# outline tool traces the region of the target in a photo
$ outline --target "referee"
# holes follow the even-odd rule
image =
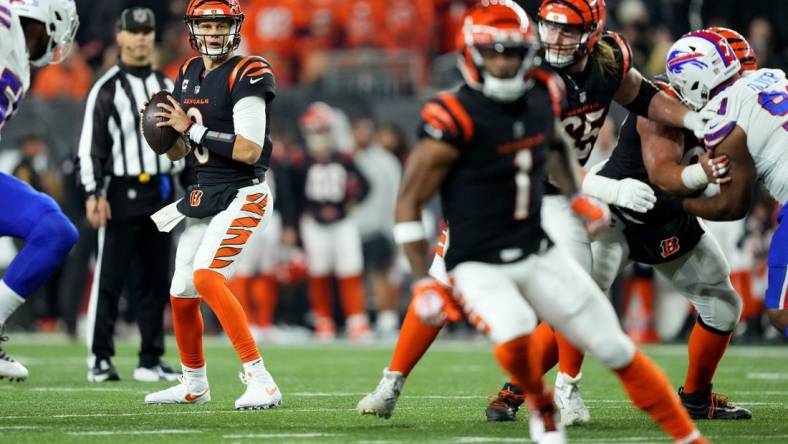
[[[141,133],[138,109],[155,93],[161,90],[173,91],[173,82],[151,66],[154,51],[155,19],[152,10],[145,8],[129,8],[122,11],[118,24],[116,39],[120,52],[120,60],[95,82],[88,96],[78,152],[79,178],[86,194],[85,208],[88,221],[98,232],[98,252],[87,318],[87,345],[90,350],[88,381],[95,382],[120,380],[119,376],[111,361],[114,354],[113,334],[117,317],[120,294],[124,288],[133,288],[141,337],[139,363],[133,374],[135,380],[144,381],[176,380],[178,375],[160,359],[164,352],[163,327],[163,311],[168,301],[169,289],[171,238],[169,234],[159,232],[148,216],[173,200],[172,174],[183,169],[182,162],[172,162],[165,156],[157,156],[147,145]]]

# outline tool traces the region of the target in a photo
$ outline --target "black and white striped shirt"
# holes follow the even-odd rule
[[[141,133],[139,109],[152,95],[161,90],[173,91],[174,83],[162,73],[149,67],[133,67],[118,63],[101,76],[92,87],[87,99],[83,126],[79,143],[78,156],[80,171],[80,181],[87,194],[99,192],[105,187],[110,177],[132,177],[139,178],[179,172],[183,169],[183,161],[173,162],[164,155],[157,155],[148,145]]]

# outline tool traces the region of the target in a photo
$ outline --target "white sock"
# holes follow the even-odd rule
[[[187,387],[194,391],[201,391],[208,387],[207,370],[207,366],[205,365],[200,368],[189,368],[182,364],[181,366],[184,379],[187,383]]]
[[[262,369],[265,370],[263,358],[259,358],[259,359],[254,360],[243,364],[243,366],[245,373],[248,373],[258,369]]]
[[[25,299],[23,298],[14,291],[2,280],[0,283],[0,326],[4,325],[9,317],[15,312],[17,308],[25,302]]]

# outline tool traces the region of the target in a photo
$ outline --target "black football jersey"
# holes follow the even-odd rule
[[[301,164],[293,166],[291,176],[294,197],[301,203],[303,213],[311,216],[318,222],[322,224],[329,224],[345,218],[351,204],[363,200],[369,190],[369,182],[365,177],[356,167],[350,157],[335,152],[324,159],[318,159],[306,154]]]
[[[197,182],[201,185],[219,184],[240,182],[246,179],[261,178],[267,170],[272,147],[270,136],[270,104],[275,95],[275,81],[271,66],[264,58],[253,56],[234,56],[217,68],[207,73],[201,57],[192,58],[182,65],[174,89],[173,94],[191,119],[213,131],[234,134],[233,108],[238,101],[245,97],[254,96],[262,98],[266,101],[266,136],[260,159],[252,166],[208,151],[205,147],[192,143],[191,157],[195,168]]]
[[[555,73],[538,67],[531,74],[534,85],[521,99],[509,104],[497,103],[465,84],[455,92],[444,92],[426,103],[421,113],[420,137],[441,140],[456,148],[461,154],[448,173],[440,189],[442,209],[449,226],[451,240],[445,258],[448,271],[464,261],[480,261],[490,263],[505,263],[518,261],[550,244],[541,226],[540,210],[545,181],[543,169],[547,154],[547,142],[554,130],[556,119],[565,105],[563,83]]]

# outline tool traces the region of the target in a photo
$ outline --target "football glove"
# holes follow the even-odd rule
[[[413,300],[412,302],[415,312],[421,321],[428,325],[436,327],[441,326],[447,322],[455,322],[462,319],[462,309],[452,296],[451,291],[432,278],[426,278],[416,281],[413,285]]]

